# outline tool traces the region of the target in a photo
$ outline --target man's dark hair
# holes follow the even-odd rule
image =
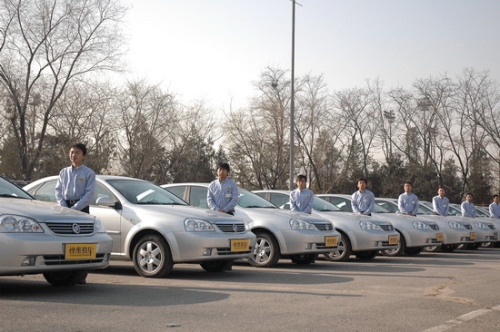
[[[296,182],[301,180],[304,179],[307,183],[307,176],[302,174],[298,175],[296,178]]]
[[[217,168],[218,169],[224,169],[228,171],[228,172],[230,171],[230,167],[228,163],[220,163]]]
[[[404,184],[408,184],[412,187],[413,187],[412,183],[410,181],[406,181],[405,183],[404,181]]]
[[[366,185],[367,183],[367,179],[362,177],[363,178],[360,178],[359,177],[358,182],[363,181],[364,181]]]
[[[467,197],[469,194],[472,198],[473,196],[474,195],[470,192],[468,192],[468,194],[467,192],[465,196]]]
[[[499,197],[499,195],[495,194],[496,195],[493,195],[492,199],[493,197],[493,199],[497,197]]]
[[[87,149],[85,145],[85,144],[82,143],[78,143],[73,145],[69,148],[71,149],[72,148],[76,148],[80,149],[83,153],[83,155],[86,155],[87,153]]]

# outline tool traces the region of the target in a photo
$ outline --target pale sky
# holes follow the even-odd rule
[[[330,91],[366,86],[366,79],[380,79],[386,88],[402,87],[409,88],[417,78],[437,77],[443,73],[455,78],[466,66],[479,71],[490,70],[490,77],[500,82],[500,1],[496,0],[297,0],[295,24],[295,77],[306,74],[323,75]],[[291,70],[292,0],[128,0],[131,5],[125,32],[128,36],[128,49],[129,79],[144,78],[153,84],[160,83],[164,89],[177,94],[182,101],[202,100],[215,109],[228,110],[231,99],[234,107],[246,106],[248,101],[256,92],[253,84],[267,66]]]

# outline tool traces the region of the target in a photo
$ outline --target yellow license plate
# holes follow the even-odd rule
[[[69,260],[70,258],[71,260],[78,259],[96,259],[97,244],[66,244],[65,247],[65,259]]]
[[[436,238],[438,242],[443,242],[443,234],[441,233],[437,233],[437,237]]]
[[[471,232],[470,235],[470,240],[475,240],[476,238],[476,233],[475,232]]]
[[[390,246],[391,245],[397,245],[398,241],[398,236],[396,235],[391,235],[393,236],[389,236],[388,241]]]
[[[338,245],[338,237],[336,236],[329,236],[325,237],[325,246],[328,247],[337,247]]]
[[[249,251],[249,239],[240,239],[238,240],[231,240],[231,250],[232,252],[245,251]]]

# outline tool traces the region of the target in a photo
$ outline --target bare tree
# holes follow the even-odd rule
[[[17,148],[22,172],[29,179],[43,150],[44,141],[53,110],[71,82],[78,78],[103,70],[116,70],[115,65],[121,53],[122,36],[118,26],[126,10],[118,0],[58,1],[42,0],[38,1],[3,0],[0,9],[0,88],[9,98],[7,117],[17,144]],[[32,119],[43,119],[33,123]]]
[[[175,101],[172,95],[162,92],[158,85],[149,85],[144,81],[129,83],[119,98],[119,106],[120,115],[118,119],[120,131],[118,137],[118,148],[121,166],[125,174],[133,177],[145,179],[160,183],[166,182],[167,164],[167,152],[174,146],[172,137],[176,135],[176,128],[178,128],[178,114]]]

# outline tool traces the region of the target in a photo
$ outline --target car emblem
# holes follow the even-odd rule
[[[75,223],[75,224],[72,225],[73,232],[76,234],[79,234],[80,232],[80,227],[79,225]]]
[[[238,232],[238,225],[237,224],[233,224],[233,230],[234,232]]]

